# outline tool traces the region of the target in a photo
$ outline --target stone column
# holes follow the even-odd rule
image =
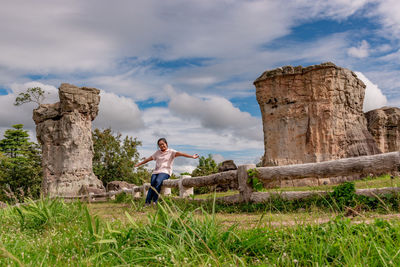
[[[381,153],[370,133],[368,132],[366,119],[362,111],[365,91],[365,85],[352,71],[337,66],[332,63],[324,63],[319,65],[310,66],[305,68],[288,66],[264,72],[255,82],[257,100],[260,106],[263,123],[265,152],[263,166],[285,165],[316,162]]]
[[[84,186],[88,192],[105,192],[103,184],[94,174],[92,168],[93,148],[91,127],[91,123],[97,115],[100,98],[98,89],[84,87],[80,88],[73,85],[62,83],[59,89],[60,102],[53,104],[43,104],[33,111],[33,119],[36,124],[36,130],[37,138],[42,147],[42,161],[43,171],[42,194],[52,196],[76,196]]]
[[[368,123],[368,129],[374,138],[382,152],[385,153],[389,152],[400,151],[400,108],[394,107],[385,107],[373,110],[372,110],[365,113]]]

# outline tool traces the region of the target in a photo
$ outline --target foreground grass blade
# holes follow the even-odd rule
[[[1,257],[8,258],[12,260],[17,264],[19,265],[17,266],[24,266],[24,264],[17,258],[11,253],[8,251],[7,251],[5,247],[0,243],[0,253],[1,251],[0,255]]]

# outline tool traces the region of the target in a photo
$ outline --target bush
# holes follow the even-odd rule
[[[11,213],[15,220],[19,225],[21,229],[25,229],[42,230],[46,226],[50,225],[66,218],[72,214],[65,213],[65,209],[66,205],[62,200],[56,199],[51,199],[48,198],[35,201],[31,199],[27,199],[25,205],[16,206],[11,208]]]
[[[356,195],[355,193],[356,191],[354,182],[346,182],[344,183],[339,185],[333,188],[333,192],[330,195],[332,201],[333,199],[333,203],[339,210],[343,210],[346,206],[353,206],[355,205]]]

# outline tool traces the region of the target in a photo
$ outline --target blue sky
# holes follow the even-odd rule
[[[33,106],[12,107],[15,96],[29,87],[40,86],[50,93],[46,102],[57,102],[57,87],[63,82],[102,89],[99,115],[94,122],[94,127],[109,127],[126,135],[136,137],[143,142],[140,152],[142,156],[148,156],[156,150],[155,142],[160,137],[167,137],[171,147],[188,153],[213,154],[216,160],[232,159],[239,164],[257,162],[263,153],[261,114],[255,96],[254,80],[266,70],[287,65],[310,65],[330,61],[354,71],[367,85],[364,109],[368,110],[387,105],[400,107],[400,1],[338,0],[325,1],[309,0],[278,1],[274,0],[251,0],[247,1],[227,0],[174,0],[122,1],[114,2],[103,0],[77,1],[1,1],[0,23],[0,134],[15,123],[22,123],[34,134],[34,125],[31,117]],[[180,159],[175,162],[175,171],[190,171],[197,164],[196,160]]]

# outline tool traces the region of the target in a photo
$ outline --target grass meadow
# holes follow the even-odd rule
[[[250,207],[254,204],[244,204],[234,208],[212,201],[207,204],[198,204],[187,201],[162,200],[157,207],[144,208],[141,200],[134,200],[124,196],[115,202],[86,204],[78,202],[66,203],[59,199],[53,200],[45,199],[35,202],[28,200],[27,205],[16,207],[10,207],[0,210],[0,266],[400,266],[400,226],[397,205],[391,205],[386,201],[398,201],[395,197],[377,200],[384,209],[362,209],[356,218],[345,217],[345,210],[339,205],[360,205],[357,199],[353,203],[341,202],[339,198],[324,199],[337,205],[317,205],[324,202],[306,201],[307,205],[285,207],[282,200],[276,200],[269,205]]]

